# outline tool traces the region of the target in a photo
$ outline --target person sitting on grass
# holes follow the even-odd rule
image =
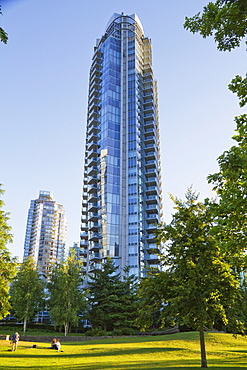
[[[51,344],[51,347],[49,348],[53,349],[57,349],[56,345],[57,341],[56,337],[55,339],[54,337]]]
[[[51,347],[49,348],[57,350],[59,351],[60,349],[61,344],[59,339],[55,338],[54,338],[51,344]]]
[[[58,349],[56,350],[60,351],[61,344],[59,339],[58,338],[55,344],[55,348],[53,349]]]
[[[20,337],[18,333],[19,332],[17,332],[13,334],[11,338],[12,350],[12,351],[16,351],[19,339],[20,339]]]

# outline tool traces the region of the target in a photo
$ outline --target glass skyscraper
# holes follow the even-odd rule
[[[67,230],[67,224],[65,216],[64,206],[58,203],[53,199],[53,195],[48,191],[39,191],[39,198],[35,200],[31,200],[28,216],[27,223],[24,247],[24,259],[30,256],[34,259],[38,271],[42,278],[47,279],[52,267],[57,263],[61,262],[64,256]]]
[[[84,171],[82,202],[81,236],[80,245],[84,255],[86,269],[89,274],[102,267],[100,263],[109,257],[113,259],[120,272],[126,266],[130,266],[130,273],[140,277],[145,276],[150,267],[159,267],[159,260],[154,231],[161,220],[161,183],[159,137],[158,106],[156,82],[153,75],[152,60],[151,40],[145,37],[141,23],[136,14],[128,15],[115,13],[111,18],[104,34],[96,43],[90,71]]]

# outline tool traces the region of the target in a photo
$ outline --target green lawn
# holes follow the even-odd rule
[[[61,336],[62,347],[60,348],[65,352],[59,352],[49,349],[50,343],[36,343],[38,348],[32,348],[33,343],[20,341],[19,346],[16,352],[9,351],[10,347],[9,341],[0,341],[0,369],[7,369],[11,368],[20,369],[38,369],[42,370],[51,369],[59,369],[120,370],[151,369],[155,370],[168,369],[196,369],[200,368],[200,355],[199,338],[198,333],[194,332],[182,333],[163,336],[155,336],[132,338],[119,338],[88,341],[86,342],[76,342],[63,344]],[[238,336],[236,340],[231,334],[206,333],[206,346],[207,350],[208,366],[213,369],[235,369],[242,368],[247,369],[247,338]]]

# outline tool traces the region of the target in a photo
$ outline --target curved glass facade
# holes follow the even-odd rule
[[[159,267],[159,260],[154,238],[154,231],[161,218],[161,187],[159,145],[158,110],[156,84],[153,76],[152,63],[151,43],[150,39],[144,37],[142,25],[136,15],[114,14],[109,22],[105,33],[96,45],[90,71],[85,159],[83,190],[81,234],[81,246],[85,259],[85,266],[88,273],[92,273],[101,266],[100,262],[109,257],[113,259],[121,272],[125,266],[130,266],[130,273],[140,277],[145,276],[147,271],[151,267]]]

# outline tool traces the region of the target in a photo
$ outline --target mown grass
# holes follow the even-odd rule
[[[16,352],[9,351],[10,346],[8,341],[0,341],[0,369],[14,368],[17,369],[36,369],[45,370],[49,369],[116,370],[129,370],[141,369],[146,370],[151,369],[155,370],[168,369],[196,369],[200,368],[200,357],[199,334],[194,332],[152,337],[131,337],[94,340],[86,342],[68,342],[63,344],[61,349],[65,352],[59,352],[49,349],[50,343],[36,343],[38,348],[31,348],[34,343],[24,342],[20,341],[19,346]],[[209,368],[216,370],[231,369],[231,370],[240,368],[247,369],[247,338],[238,336],[236,339],[230,334],[210,333],[206,333],[206,341],[208,364]]]

